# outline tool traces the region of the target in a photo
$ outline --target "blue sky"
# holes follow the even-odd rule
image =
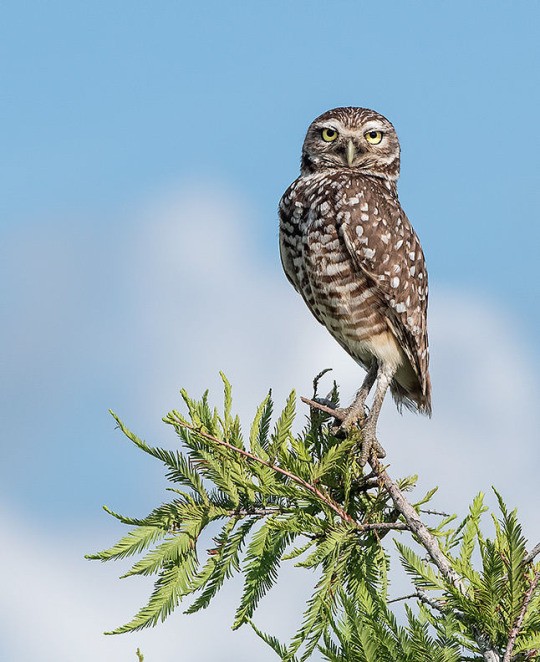
[[[502,453],[505,437],[538,459],[535,404],[540,360],[538,250],[540,244],[538,34],[540,7],[537,2],[338,2],[302,2],[3,2],[0,11],[0,180],[0,250],[2,367],[0,377],[3,460],[0,469],[6,522],[26,522],[35,535],[50,536],[50,558],[63,558],[54,541],[60,537],[77,560],[88,547],[108,544],[119,530],[98,510],[103,502],[129,514],[142,514],[162,496],[160,469],[121,442],[106,411],[110,406],[148,439],[173,443],[159,418],[177,403],[178,388],[218,387],[217,370],[225,368],[238,388],[241,411],[247,412],[269,385],[282,395],[292,386],[307,388],[313,374],[330,362],[351,394],[361,377],[311,320],[281,274],[277,245],[276,207],[282,191],[296,177],[304,131],[315,115],[340,104],[373,107],[395,124],[402,144],[401,201],[423,241],[432,283],[433,362],[436,415],[431,423],[385,411],[388,434],[435,439],[477,448],[479,464],[489,455],[490,472],[470,469],[466,504],[482,475],[488,489],[493,475],[508,485]],[[448,482],[446,496],[452,502],[452,481],[425,449],[415,449],[434,483]],[[13,636],[2,644],[14,659],[30,659],[27,638]],[[101,582],[102,568],[73,564],[74,581]],[[124,659],[110,641],[93,641],[102,659]],[[511,496],[525,510],[532,495],[517,486]],[[404,448],[396,463],[399,469],[417,471]],[[101,584],[109,597],[124,590],[110,580]],[[223,646],[238,646],[231,659],[243,659],[235,637]],[[69,660],[69,654],[56,649],[54,660]]]
[[[275,204],[282,190],[296,174],[299,148],[306,125],[319,112],[339,104],[369,105],[388,115],[397,126],[403,146],[401,196],[430,253],[432,279],[459,283],[511,303],[526,324],[539,323],[539,310],[529,302],[540,294],[538,280],[520,269],[534,269],[539,232],[532,210],[538,208],[538,132],[530,129],[539,112],[537,27],[539,10],[536,2],[455,4],[385,1],[376,8],[357,2],[210,3],[147,2],[69,3],[4,3],[1,46],[3,105],[2,215],[9,225],[36,222],[49,223],[74,213],[92,216],[91,226],[130,225],[125,212],[140,196],[184,177],[212,176],[247,194],[263,220],[257,227],[261,251],[275,262]],[[510,278],[501,264],[511,266],[516,278]]]

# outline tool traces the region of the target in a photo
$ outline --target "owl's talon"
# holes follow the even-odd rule
[[[360,428],[364,419],[364,413],[359,413],[357,408],[351,407],[344,409],[338,409],[335,416],[336,422],[331,428],[332,435],[342,439],[346,437],[355,427]]]
[[[340,411],[344,414],[340,428],[346,432],[350,431],[356,424],[361,427],[366,419],[365,406],[363,403],[359,406],[354,404],[350,407]]]
[[[362,467],[367,463],[373,452],[380,459],[385,458],[386,453],[376,438],[374,431],[367,429],[363,431],[363,434],[359,462]]]

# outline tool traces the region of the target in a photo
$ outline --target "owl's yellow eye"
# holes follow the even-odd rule
[[[383,135],[384,135],[382,131],[380,131],[373,130],[365,133],[364,136],[365,137],[367,142],[373,145],[377,145],[378,144],[382,141]]]
[[[322,139],[326,142],[332,142],[336,140],[338,136],[338,132],[334,129],[330,128],[324,128],[321,133]]]

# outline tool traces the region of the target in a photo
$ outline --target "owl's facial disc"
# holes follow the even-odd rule
[[[367,109],[348,107],[350,108],[338,108],[328,112],[315,119],[309,128],[304,142],[302,156],[302,173],[307,173],[339,168],[352,169],[360,173],[396,180],[399,175],[399,143],[394,129],[391,123],[381,115]]]
[[[385,127],[375,122],[370,122],[364,126],[354,127],[347,127],[338,122],[320,124],[314,128],[315,145],[320,153],[321,161],[330,165],[341,167],[358,168],[363,166],[364,162],[372,162],[378,155],[379,146],[384,147]]]

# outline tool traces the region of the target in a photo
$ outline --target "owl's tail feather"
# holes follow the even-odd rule
[[[425,380],[424,389],[418,381],[415,389],[408,389],[403,385],[394,379],[391,384],[390,389],[394,400],[401,413],[403,406],[412,411],[431,417],[432,412],[431,395],[431,385],[429,373]]]

